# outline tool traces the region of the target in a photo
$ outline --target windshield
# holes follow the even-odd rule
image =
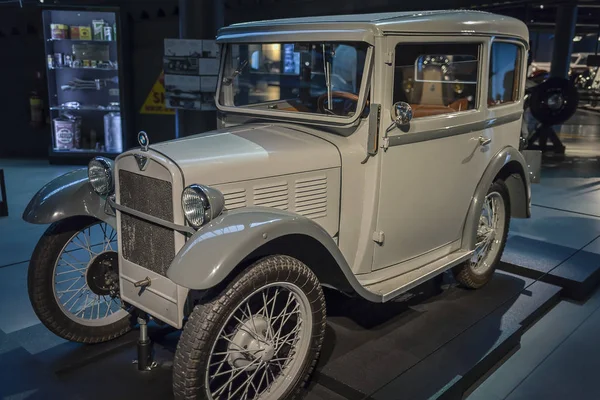
[[[219,101],[221,105],[288,112],[311,113],[349,117],[356,113],[368,44],[364,43],[306,42],[291,43],[229,44],[226,49],[226,57]]]
[[[587,63],[587,55],[577,54],[571,56],[571,63],[579,65],[586,65]]]

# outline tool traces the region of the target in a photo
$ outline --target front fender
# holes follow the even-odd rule
[[[304,235],[318,241],[330,254],[343,274],[341,278],[347,281],[355,292],[369,300],[378,301],[378,297],[362,287],[354,275],[333,239],[320,225],[305,217],[292,213],[264,207],[248,207],[223,214],[196,232],[186,243],[176,256],[167,272],[167,277],[177,284],[190,289],[201,290],[212,288],[221,282],[249,255],[255,250],[275,239],[290,235]]]
[[[105,199],[95,193],[88,181],[87,168],[81,168],[67,173],[53,180],[41,188],[32,198],[26,208],[22,217],[25,221],[36,224],[49,224],[67,218],[77,216],[91,216],[101,220],[116,228],[116,219],[114,215],[108,214],[105,210]]]

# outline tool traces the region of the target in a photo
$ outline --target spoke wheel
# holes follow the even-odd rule
[[[490,188],[483,202],[476,234],[476,244],[473,256],[466,262],[454,268],[454,274],[457,281],[467,287],[478,288],[482,286],[490,280],[499,262],[506,243],[510,219],[510,201],[506,185],[501,181],[496,181]]]
[[[477,233],[477,240],[475,252],[473,256],[469,261],[470,267],[475,273],[484,274],[492,265],[500,249],[501,242],[504,235],[506,214],[504,200],[501,194],[497,192],[491,192],[485,197]]]
[[[118,296],[119,286],[118,256],[117,249],[117,232],[107,223],[99,221],[75,233],[65,245],[56,261],[54,268],[53,281],[54,294],[56,301],[65,315],[80,324],[90,326],[98,326],[107,325],[117,321],[127,315],[127,311],[121,308],[120,300]]]
[[[207,397],[214,400],[235,398],[239,393],[242,399],[255,399],[266,398],[267,394],[273,398],[280,398],[289,384],[285,376],[296,375],[302,364],[297,362],[296,356],[306,353],[310,342],[312,319],[308,297],[296,285],[282,282],[268,285],[254,292],[239,305],[229,317],[212,349],[206,374]]]
[[[197,307],[188,320],[178,346],[174,366],[174,391],[176,398],[222,400],[226,399],[263,400],[287,399],[297,395],[300,387],[307,379],[314,366],[323,338],[325,322],[324,298],[318,282],[312,271],[298,261],[289,257],[277,256],[266,258],[258,262],[229,286],[222,295],[212,302]]]
[[[134,322],[130,313],[121,307],[119,296],[119,280],[117,238],[117,233],[110,225],[96,219],[87,217],[75,217],[53,223],[39,240],[30,262],[28,274],[28,288],[30,300],[38,318],[49,330],[68,340],[87,343],[98,343],[113,339],[129,331]]]

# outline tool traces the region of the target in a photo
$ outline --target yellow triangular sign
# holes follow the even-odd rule
[[[142,107],[140,111],[141,114],[151,114],[174,115],[176,110],[170,109],[165,106],[165,98],[164,75],[164,71],[161,71],[160,75],[154,84]]]

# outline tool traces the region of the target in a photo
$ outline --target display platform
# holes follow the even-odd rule
[[[348,399],[399,399],[460,398],[469,387],[514,348],[518,345],[522,331],[557,301],[561,289],[556,286],[505,273],[498,272],[492,281],[480,290],[467,290],[447,283],[439,293],[424,299],[417,297],[407,302],[373,305],[355,300],[342,303],[339,311],[330,306],[326,343],[336,343],[323,351],[315,381]]]
[[[526,238],[520,237],[516,240],[509,240],[507,245],[499,268],[504,271],[559,286],[563,288],[562,296],[578,301],[584,301],[600,283],[600,254],[582,249],[576,251],[570,248]]]
[[[518,345],[522,331],[557,301],[561,289],[554,285],[498,271],[492,281],[481,290],[469,290],[457,287],[447,273],[442,280],[433,280],[414,290],[411,298],[383,304],[370,303],[327,291],[328,322],[322,354],[317,369],[305,394],[307,400],[397,399],[458,398],[476,381]],[[137,330],[110,343],[90,346],[66,343],[37,354],[31,360],[33,370],[52,371],[37,379],[43,383],[33,398],[48,398],[125,399],[130,398],[171,399],[171,367],[179,333],[171,328],[151,325],[151,334],[153,338],[157,368],[149,372],[139,372],[133,361],[136,357]]]

